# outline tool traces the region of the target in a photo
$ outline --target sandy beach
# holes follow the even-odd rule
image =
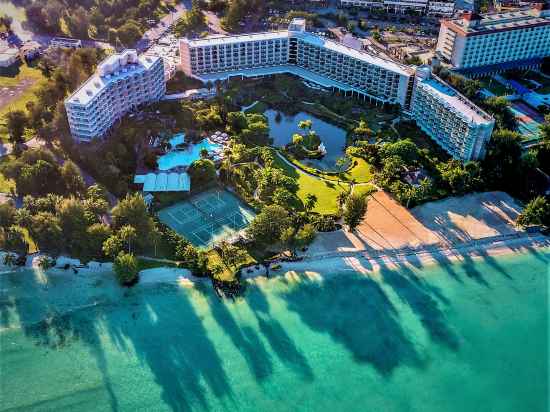
[[[468,242],[455,246],[425,247],[403,251],[381,251],[374,254],[364,251],[337,252],[330,254],[303,256],[302,260],[295,262],[280,262],[281,268],[276,270],[271,269],[269,276],[273,277],[278,276],[319,278],[343,273],[347,271],[365,274],[374,274],[383,267],[395,269],[401,266],[413,266],[418,268],[436,264],[447,263],[469,259],[484,259],[492,257],[525,252],[531,250],[542,250],[550,248],[550,238],[539,234],[532,235],[521,232],[513,235],[501,236]],[[251,266],[250,271],[243,269],[243,278],[250,280],[259,277],[266,277],[265,268],[256,269]]]

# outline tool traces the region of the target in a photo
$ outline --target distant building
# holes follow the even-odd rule
[[[486,143],[490,138],[494,123],[493,119],[456,91],[440,80],[432,77],[430,68],[424,65],[419,68],[399,64],[306,32],[304,19],[294,19],[286,31],[217,37],[195,40],[181,39],[180,44],[181,67],[187,74],[205,81],[238,77],[258,77],[281,73],[290,73],[329,89],[351,96],[381,104],[399,104],[405,113],[411,116],[421,128],[455,158],[465,160],[476,159],[483,156]]]
[[[64,101],[73,138],[79,141],[86,141],[103,136],[118,119],[141,104],[157,101],[164,96],[166,89],[163,62],[162,58],[151,56],[138,56],[136,50],[127,50],[119,54],[115,54],[107,58],[99,65],[95,74],[91,77]]]
[[[417,70],[411,110],[412,116],[418,126],[452,156],[457,159],[469,160],[482,158],[485,153],[485,147],[491,136],[495,122],[493,118],[444,82],[431,74],[431,68],[427,66],[420,66]]]
[[[389,12],[402,13],[409,11],[415,11],[422,14],[441,15],[449,16],[453,14],[455,9],[455,0],[440,0],[436,1],[426,0],[347,0],[340,0],[340,5],[343,7],[356,7],[366,9],[383,9]]]
[[[515,68],[526,68],[538,66],[543,58],[550,55],[550,10],[545,10],[543,4],[537,4],[532,9],[492,14],[481,15],[471,12],[464,12],[460,18],[442,20],[436,51],[443,59],[451,64],[455,69],[474,76],[497,72]]]
[[[19,51],[17,48],[13,47],[2,47],[4,48],[0,48],[0,67],[8,67],[17,62],[20,58]]]
[[[82,46],[82,41],[78,39],[67,38],[61,37],[53,37],[50,42],[50,46],[54,47],[69,48],[81,48]]]

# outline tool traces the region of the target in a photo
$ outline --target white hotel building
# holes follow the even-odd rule
[[[328,88],[376,103],[396,103],[416,121],[418,125],[455,158],[465,160],[476,159],[484,155],[484,145],[490,137],[494,124],[494,120],[457,92],[439,80],[431,77],[429,68],[424,67],[417,68],[401,65],[314,35],[305,31],[305,22],[301,19],[295,19],[286,31],[216,37],[194,40],[180,39],[181,66],[186,74],[205,81],[222,80],[232,77],[256,77],[282,73],[290,73]]]
[[[496,121],[490,116],[440,79],[432,75],[430,66],[419,66],[416,71],[414,92],[410,111],[418,126],[451,155],[455,158],[466,160],[483,158],[486,144],[490,139]]]
[[[442,21],[436,50],[439,55],[456,69],[472,76],[487,74],[514,68],[527,68],[539,65],[543,57],[550,56],[550,10],[545,10],[543,4],[536,4],[532,9],[493,14],[479,15],[469,12],[464,13],[459,19],[450,19]]]
[[[444,16],[449,16],[453,14],[455,10],[455,0],[439,0],[435,1],[429,0],[340,0],[340,5],[343,7],[354,7],[366,9],[382,9],[393,12],[404,12],[410,10],[425,14]]]
[[[118,119],[141,104],[157,101],[164,96],[166,87],[163,62],[162,58],[154,56],[139,56],[135,50],[127,50],[120,54],[113,54],[100,63],[95,74],[87,80],[84,84],[65,100],[65,106],[72,136],[76,141],[89,141],[94,138],[102,137]]]
[[[305,20],[296,18],[289,26],[289,30],[233,36],[224,36],[193,40],[180,39],[181,68],[186,74],[197,77],[205,81],[238,77],[251,77],[282,73],[291,73],[331,89],[379,103],[398,103],[406,107],[412,94],[412,84],[410,80],[415,71],[409,67],[362,52],[312,34],[305,31]]]

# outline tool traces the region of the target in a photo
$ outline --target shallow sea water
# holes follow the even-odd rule
[[[125,291],[115,285],[110,274],[44,274],[39,271],[23,271],[0,274],[0,410],[25,411],[355,411],[547,411],[548,382],[548,285],[550,250],[545,250],[421,268],[409,266],[393,270],[385,268],[370,277],[347,271],[324,279],[291,276],[251,281],[243,300],[220,302],[207,284],[191,288],[168,284],[144,285]]]

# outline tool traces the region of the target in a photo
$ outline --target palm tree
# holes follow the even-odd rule
[[[338,170],[338,183],[340,183],[342,175],[344,169],[347,165],[348,164],[348,160],[347,157],[343,156],[343,157],[338,158],[336,162],[336,166]]]
[[[316,205],[318,200],[317,196],[311,193],[307,193],[305,197],[304,208],[305,206],[306,211],[310,212],[311,211],[315,208]]]
[[[137,238],[137,234],[136,230],[133,226],[129,225],[125,225],[120,229],[119,234],[120,239],[128,243],[128,253],[131,253],[131,242]]]
[[[312,120],[308,119],[308,120],[301,121],[298,123],[298,127],[303,130],[311,130],[312,126]]]
[[[339,208],[340,210],[347,199],[350,194],[350,192],[346,190],[339,192],[337,196],[337,201]]]
[[[159,229],[155,226],[150,232],[149,235],[152,245],[153,243],[154,249],[154,255],[156,258],[157,254],[157,248],[158,244],[161,240],[162,236],[162,234]]]

